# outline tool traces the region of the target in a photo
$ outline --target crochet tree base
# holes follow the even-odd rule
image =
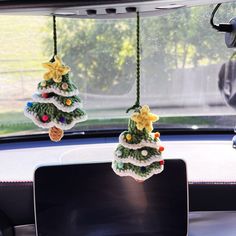
[[[64,135],[64,131],[61,129],[54,126],[55,127],[50,128],[49,131],[49,136],[51,140],[51,141],[58,142],[61,140]]]

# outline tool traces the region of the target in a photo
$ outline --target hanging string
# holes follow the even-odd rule
[[[53,41],[54,49],[53,58],[49,61],[53,62],[55,61],[54,58],[55,55],[56,57],[57,53],[57,32],[56,21],[56,17],[57,16],[53,15]]]
[[[136,100],[135,104],[126,111],[127,113],[131,110],[136,110],[134,109],[140,108],[140,19],[139,12],[137,12],[136,23]]]
[[[57,16],[53,15],[53,34],[54,48],[54,56],[57,55],[57,34],[56,21],[56,17]]]

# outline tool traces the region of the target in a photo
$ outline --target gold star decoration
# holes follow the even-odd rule
[[[62,61],[58,56],[54,56],[54,62],[43,63],[43,67],[49,70],[49,71],[44,74],[44,78],[46,81],[52,79],[54,82],[59,83],[62,81],[62,76],[66,74],[70,71],[70,67],[66,66],[65,67],[62,63]]]
[[[157,115],[150,113],[150,109],[149,106],[145,105],[140,109],[140,111],[139,112],[135,112],[131,117],[131,120],[135,121],[137,129],[141,131],[145,128],[147,132],[151,133],[153,129],[153,124],[151,124],[159,119],[159,117]]]

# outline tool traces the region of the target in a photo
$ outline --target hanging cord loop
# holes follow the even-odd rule
[[[225,32],[232,33],[230,32],[234,31],[234,26],[232,24],[228,23],[224,23],[218,24],[218,25],[214,23],[214,19],[215,15],[219,8],[222,4],[223,3],[218,3],[220,4],[217,4],[213,11],[211,15],[210,22],[210,23],[212,27],[213,28],[220,32]]]
[[[136,110],[134,109],[140,108],[140,19],[139,12],[137,12],[136,23],[136,100],[135,104],[126,111],[127,113],[131,110]]]
[[[214,23],[214,18],[216,13],[218,9],[221,5],[221,3],[220,3],[218,4],[217,4],[213,11],[211,15],[210,22],[210,23],[212,27],[213,28],[217,30],[219,29],[219,26]]]
[[[57,54],[57,30],[56,21],[56,17],[57,16],[53,15],[53,42],[54,48],[53,59],[52,57],[51,62],[54,62],[54,58]]]

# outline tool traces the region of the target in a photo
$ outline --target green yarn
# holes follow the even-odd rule
[[[117,148],[116,151],[116,152],[120,152],[123,154],[117,157],[120,157],[118,158],[125,159],[129,157],[132,157],[137,160],[140,161],[146,161],[153,156],[159,156],[162,154],[156,148],[144,147],[140,149],[132,149],[126,148],[120,144]],[[142,151],[145,150],[146,150],[148,154],[145,156],[142,155]]]
[[[54,49],[54,56],[58,55],[57,54],[57,34],[56,21],[56,17],[57,16],[53,15],[53,35]]]
[[[131,110],[135,110],[136,108],[140,108],[140,19],[139,12],[137,12],[136,23],[136,99],[135,103],[132,107],[128,108],[126,112],[128,113]]]
[[[41,81],[38,85],[38,89],[47,89],[51,87],[52,86],[54,86],[59,89],[65,92],[74,92],[77,88],[71,81],[70,83],[69,73],[66,73],[68,74],[62,76],[62,81],[60,83],[56,83],[51,79],[46,81],[45,79],[46,85],[47,86],[41,86]],[[68,89],[64,90],[62,89],[62,85],[63,83],[67,83],[68,85]]]
[[[53,95],[59,103],[65,106],[67,98],[68,100],[69,98],[72,102],[71,106],[75,103],[80,103],[81,101],[81,100],[78,96],[66,97],[61,96],[56,94]]]

